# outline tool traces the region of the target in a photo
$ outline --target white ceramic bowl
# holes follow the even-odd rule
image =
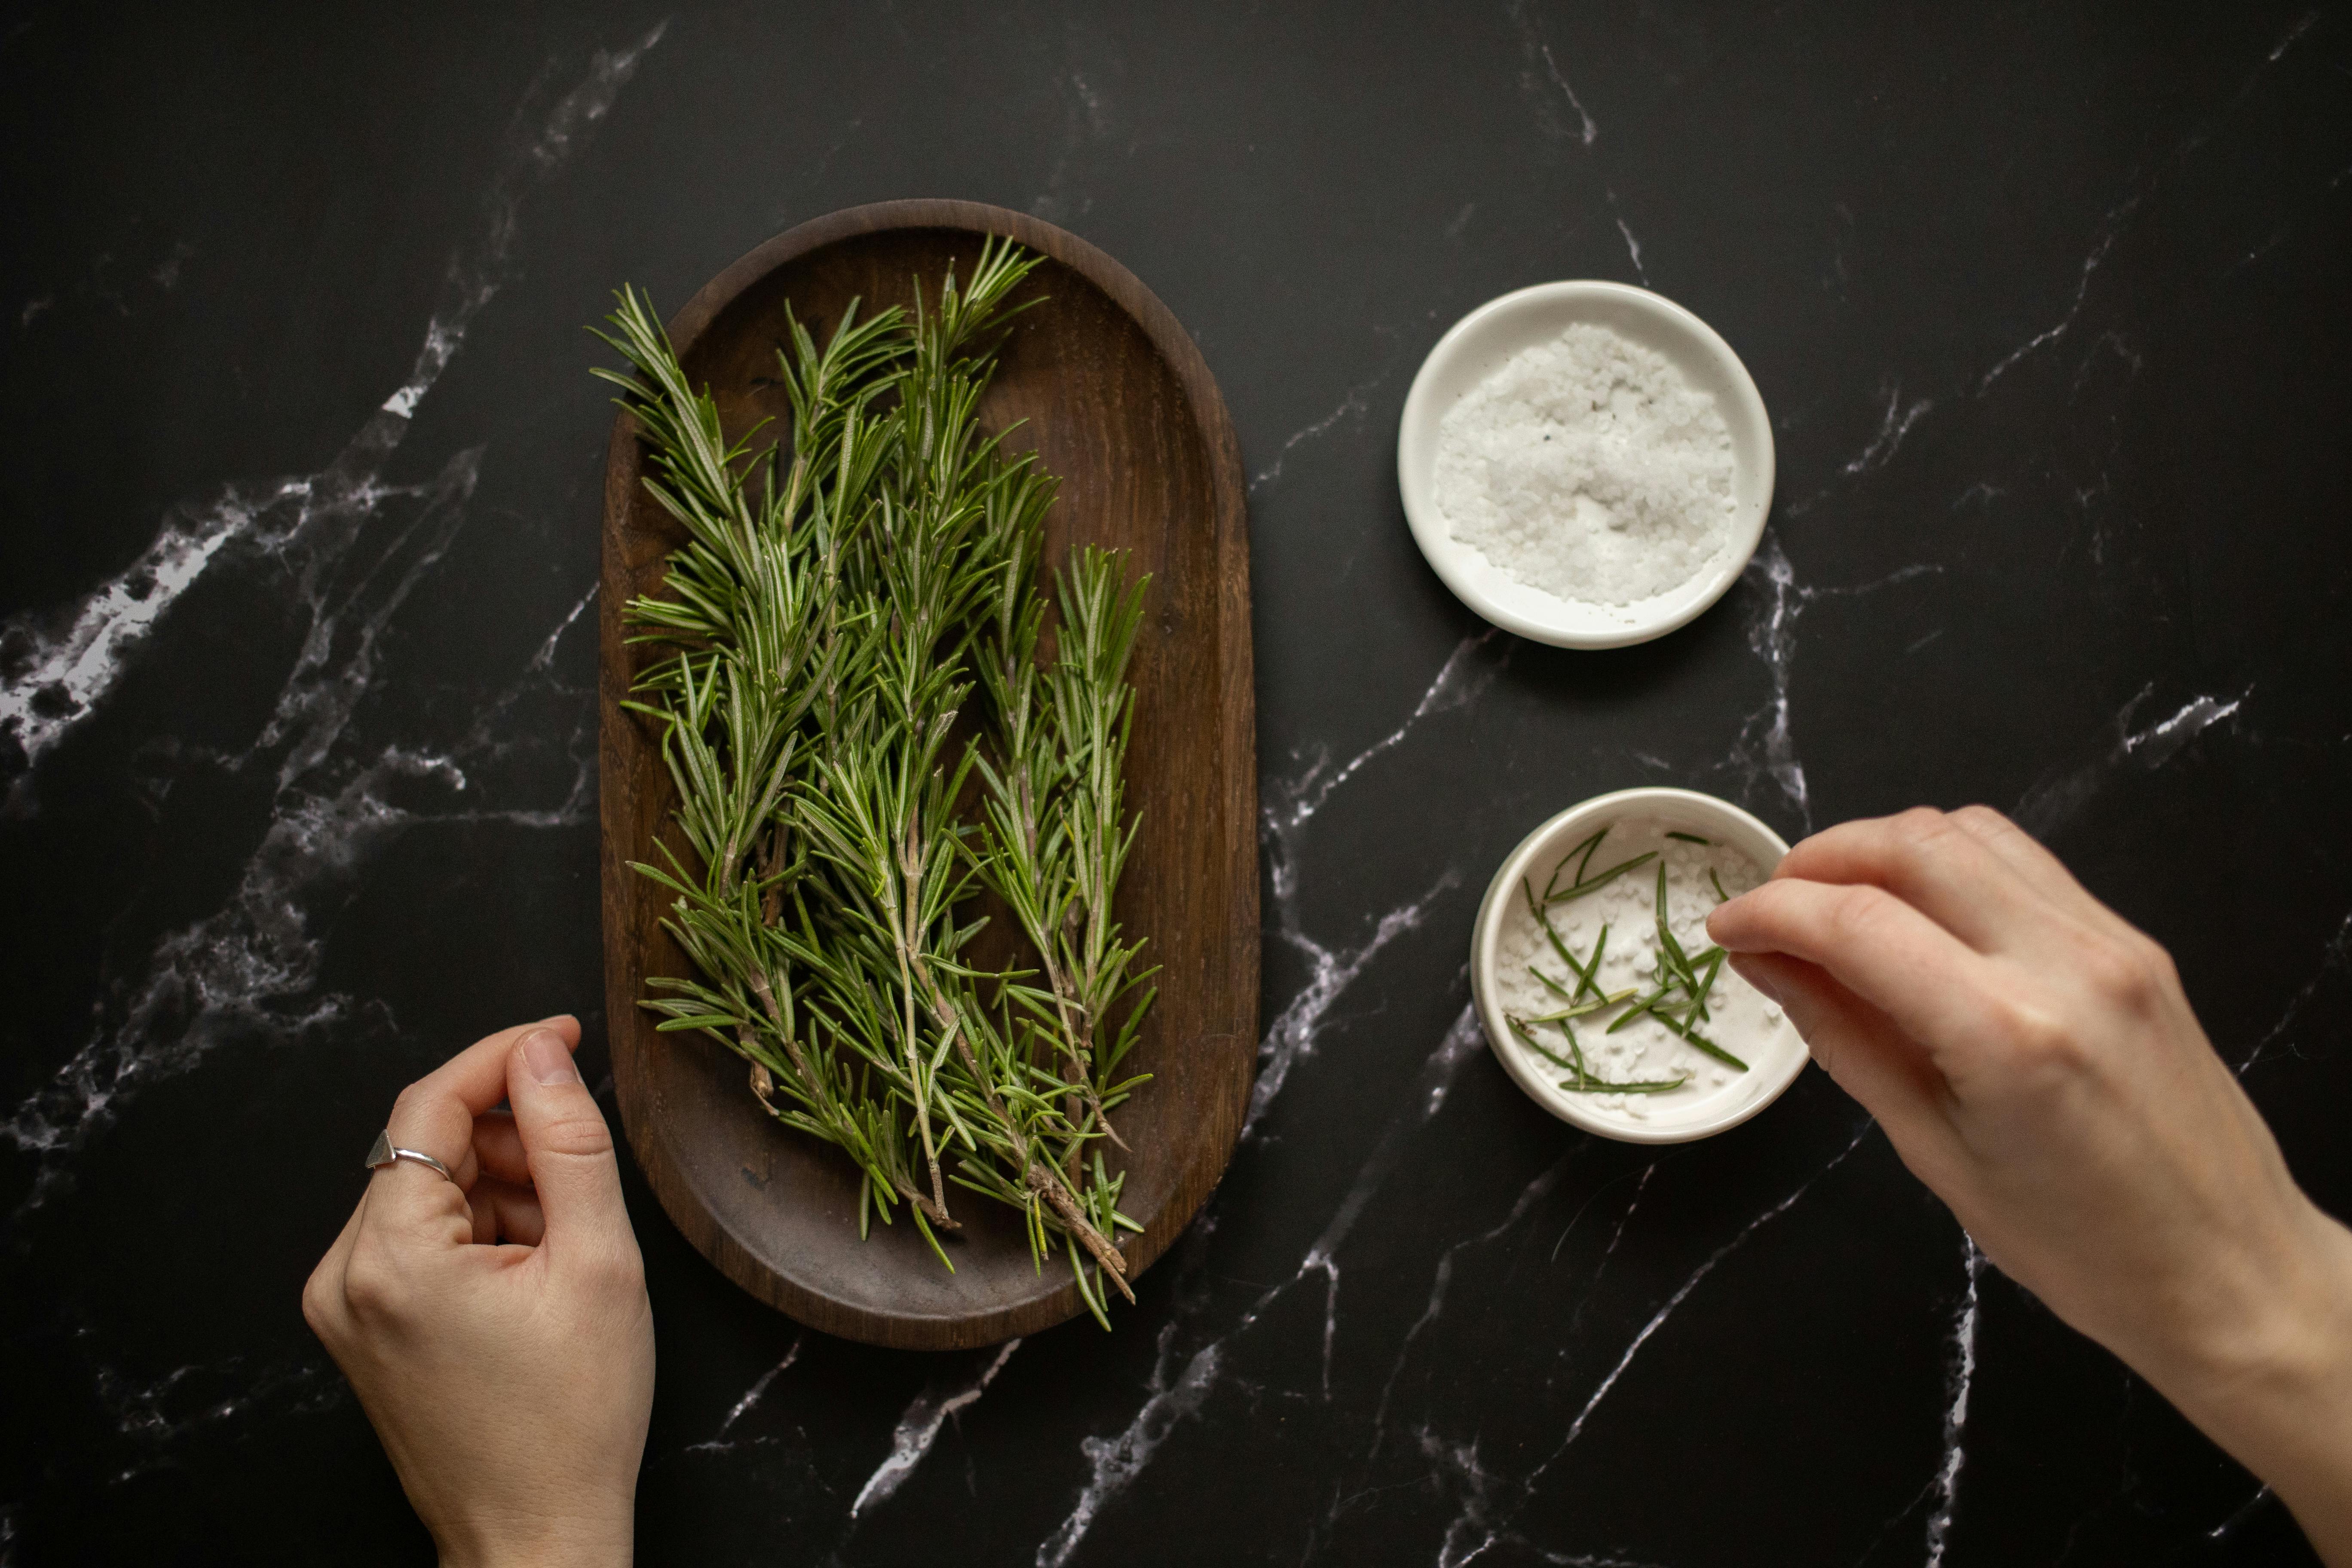
[[[1742,573],[1760,539],[1775,483],[1775,447],[1764,405],[1744,365],[1722,338],[1688,310],[1645,289],[1607,281],[1578,280],[1535,285],[1489,300],[1456,322],[1430,352],[1415,378],[1404,405],[1397,450],[1403,508],[1419,548],[1452,592],[1484,618],[1516,634],[1557,646],[1596,649],[1646,641],[1683,626],[1716,602]],[[1456,402],[1517,351],[1555,338],[1580,321],[1601,325],[1664,356],[1698,389],[1713,395],[1733,440],[1735,507],[1731,546],[1706,573],[1666,593],[1622,606],[1568,601],[1513,580],[1473,546],[1454,541],[1431,493],[1440,421]]]
[[[1472,940],[1470,971],[1475,1003],[1495,1057],[1525,1092],[1559,1119],[1595,1134],[1635,1143],[1675,1143],[1712,1135],[1747,1121],[1780,1095],[1810,1060],[1802,1040],[1784,1017],[1764,1039],[1745,1041],[1740,1048],[1751,1070],[1679,1110],[1665,1098],[1645,1101],[1646,1120],[1633,1118],[1599,1104],[1595,1096],[1565,1092],[1512,1039],[1497,997],[1496,969],[1500,918],[1531,868],[1566,851],[1604,823],[1633,817],[1653,818],[1737,848],[1768,873],[1789,850],[1786,842],[1755,816],[1717,797],[1682,789],[1646,787],[1619,791],[1587,800],[1550,818],[1528,836],[1501,864],[1481,904]]]

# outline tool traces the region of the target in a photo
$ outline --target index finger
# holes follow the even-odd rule
[[[2042,937],[2036,927],[2050,913],[2050,900],[1984,838],[1956,818],[1929,807],[1918,807],[1896,816],[1844,822],[1806,838],[1785,856],[1772,876],[1831,884],[1870,884],[1881,887],[1981,953],[2021,941],[2034,942]]]
[[[1935,1055],[1964,1037],[1989,989],[1988,961],[1937,922],[1882,888],[1869,883],[1832,884],[1778,876],[1710,912],[1706,926],[1714,941],[1733,953],[1780,952],[1819,966]]]
[[[394,1103],[385,1129],[392,1143],[434,1156],[448,1168],[455,1184],[411,1162],[400,1161],[376,1170],[370,1189],[387,1194],[406,1194],[401,1209],[412,1215],[419,1210],[456,1215],[436,1189],[448,1188],[453,1194],[470,1184],[474,1173],[472,1143],[475,1120],[506,1099],[505,1059],[516,1041],[534,1028],[552,1028],[574,1049],[581,1035],[577,1019],[566,1014],[545,1020],[512,1026],[484,1037],[404,1089]]]

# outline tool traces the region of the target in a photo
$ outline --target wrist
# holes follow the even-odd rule
[[[471,1535],[469,1540],[442,1543],[438,1555],[440,1568],[628,1568],[634,1558],[634,1510],[614,1518],[509,1519]]]
[[[2153,1355],[2126,1357],[2192,1421],[2281,1495],[2330,1562],[2352,1560],[2330,1552],[2352,1549],[2352,1232],[2297,1194],[2274,1241],[2257,1248],[2260,1266],[2242,1268],[2243,1258],[2214,1260],[2233,1274],[2231,1289],[2215,1292],[2186,1331]]]

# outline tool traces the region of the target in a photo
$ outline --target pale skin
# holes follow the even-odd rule
[[[1908,1168],[1948,1203],[1990,1259],[2072,1325],[2110,1349],[2277,1492],[2330,1565],[2352,1566],[2352,1232],[2317,1209],[2297,1187],[2266,1124],[2203,1034],[2165,951],[2091,897],[2051,854],[1993,810],[1976,807],[1843,824],[1798,845],[1764,885],[1717,909],[1708,928],[1745,977],[1781,1003],[1822,1067],[1875,1117]]]
[[[2352,1568],[2352,1233],[2315,1207],[2294,1184],[2268,1128],[2202,1033],[2164,950],[2093,899],[2053,857],[1996,813],[1978,807],[1844,824],[1798,845],[1765,885],[1717,909],[1708,928],[1744,976],[1780,1002],[1824,1069],[1874,1116],[1910,1170],[1947,1202],[1990,1258],[2067,1321],[2109,1348],[2278,1492],[2332,1568]],[[655,1371],[651,1318],[605,1121],[569,1063],[579,1028],[568,1016],[491,1035],[403,1093],[392,1114],[392,1141],[442,1158],[457,1183],[407,1162],[381,1171],[303,1293],[306,1316],[351,1379],[411,1499],[449,1564],[625,1563]]]
[[[627,1564],[633,1550],[634,1498],[654,1388],[655,1345],[641,1259],[623,1200],[613,1140],[601,1111],[571,1061],[580,1026],[563,1016],[488,1036],[403,1092],[390,1113],[391,1142],[439,1158],[455,1182],[407,1160],[374,1171],[358,1207],[304,1288],[303,1312],[355,1389],[416,1511],[451,1568]]]

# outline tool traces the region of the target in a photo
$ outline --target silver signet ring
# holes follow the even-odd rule
[[[424,1152],[392,1145],[387,1128],[375,1140],[364,1163],[367,1168],[373,1169],[392,1164],[400,1161],[407,1161],[422,1164],[454,1183],[454,1176],[441,1162]]]

